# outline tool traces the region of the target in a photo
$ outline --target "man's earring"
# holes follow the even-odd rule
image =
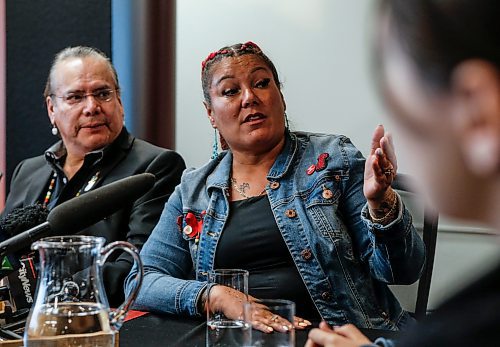
[[[57,136],[58,134],[58,128],[53,124],[51,131],[54,136]]]

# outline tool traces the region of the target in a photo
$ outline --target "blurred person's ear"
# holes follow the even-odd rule
[[[483,178],[490,177],[500,172],[500,71],[491,63],[481,60],[469,60],[459,64],[454,70],[452,76],[453,111],[451,117],[452,124],[458,138],[458,142],[467,168],[476,175]]]

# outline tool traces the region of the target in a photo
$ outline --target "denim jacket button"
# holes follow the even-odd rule
[[[295,218],[297,215],[296,211],[293,209],[288,209],[285,211],[285,215],[290,218]]]
[[[333,194],[331,190],[327,189],[325,189],[322,193],[322,197],[325,199],[331,199],[333,196]]]
[[[301,256],[306,260],[310,260],[312,257],[312,253],[310,249],[305,249],[301,252]]]
[[[273,181],[274,182],[270,182],[269,187],[273,190],[275,190],[279,188],[280,184],[279,182]]]
[[[328,292],[326,291],[321,294],[321,295],[324,300],[330,300],[331,298],[331,294]]]

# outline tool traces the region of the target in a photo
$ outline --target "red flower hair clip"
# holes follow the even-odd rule
[[[261,51],[260,47],[258,45],[251,41],[246,41],[240,48],[240,50],[246,50],[248,48],[252,48],[258,50],[256,51]]]
[[[215,58],[217,55],[222,54],[226,54],[230,51],[223,49],[225,50],[220,50],[215,52],[211,52],[207,57],[206,59],[202,61],[202,71],[204,70],[207,63],[209,61]]]
[[[212,52],[201,62],[202,68],[202,72],[204,71],[206,66],[208,62],[215,58],[216,56],[221,55],[228,54],[230,50],[224,49],[219,50],[214,52]],[[253,49],[258,53],[262,51],[258,45],[251,41],[246,41],[248,42],[243,43],[239,49],[237,50],[242,51]]]

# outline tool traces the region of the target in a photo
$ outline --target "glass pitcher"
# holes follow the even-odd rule
[[[121,326],[128,310],[136,296],[142,281],[143,271],[137,248],[129,243],[120,241],[111,243],[104,248],[105,239],[101,237],[83,236],[47,237],[33,244],[32,249],[39,251],[40,259],[40,268],[35,301],[27,319],[24,336],[24,345],[30,347],[88,346],[111,347],[115,346],[116,334]],[[139,270],[135,280],[135,288],[123,304],[115,310],[111,310],[106,296],[102,279],[102,267],[107,258],[114,250],[123,250],[131,255],[138,266]]]

